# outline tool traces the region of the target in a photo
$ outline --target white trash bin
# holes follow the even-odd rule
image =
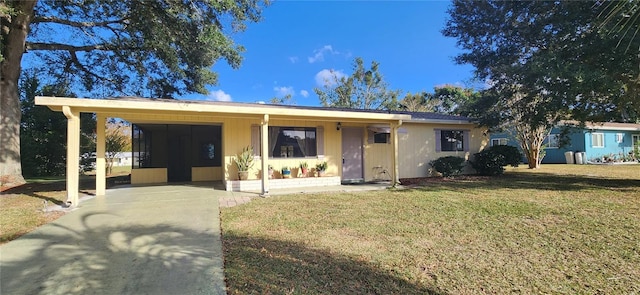
[[[581,155],[582,163],[580,164],[587,164],[586,152],[579,152],[580,153],[577,153]]]
[[[571,151],[567,151],[569,152],[565,152],[566,165],[567,164],[574,164],[574,159],[573,152]]]
[[[576,152],[574,156],[575,156],[575,164],[582,165],[583,163],[583,156],[581,152]]]

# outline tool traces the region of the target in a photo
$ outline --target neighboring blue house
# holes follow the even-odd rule
[[[629,159],[633,154],[634,149],[639,148],[640,138],[640,124],[622,123],[587,123],[585,128],[573,127],[568,135],[569,137],[569,143],[563,147],[559,147],[560,128],[554,128],[545,140],[545,147],[546,154],[541,163],[566,163],[565,152],[569,151],[574,152],[584,152],[586,161],[593,162],[601,162],[604,160],[618,160]],[[490,135],[491,145],[511,145],[519,147],[517,140],[506,133],[494,133]]]

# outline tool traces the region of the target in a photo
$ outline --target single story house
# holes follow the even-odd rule
[[[601,162],[605,159],[616,159],[621,160],[633,157],[633,152],[640,147],[640,124],[626,123],[615,123],[611,122],[603,123],[586,123],[584,127],[578,127],[576,122],[560,123],[569,125],[568,141],[566,145],[560,147],[560,138],[562,130],[558,127],[553,128],[550,133],[545,139],[545,155],[541,163],[567,163],[565,152],[571,152],[575,155],[577,153],[585,153],[578,157],[585,162]],[[500,144],[516,146],[520,148],[515,138],[507,133],[492,133],[490,136],[491,142],[491,146]]]
[[[68,119],[68,155],[77,155],[79,150],[79,113],[95,113],[97,117],[97,163],[96,194],[105,194],[105,124],[108,117],[120,118],[132,124],[133,150],[131,180],[132,184],[202,181],[222,181],[227,190],[258,191],[267,196],[270,188],[333,185],[349,182],[388,180],[394,185],[402,178],[429,176],[429,161],[445,156],[454,155],[467,158],[483,149],[488,143],[486,130],[478,128],[468,118],[430,113],[395,112],[243,103],[134,98],[96,99],[52,97],[35,97],[36,105],[45,105],[55,111],[62,111]],[[272,166],[277,171],[284,166],[298,167],[301,162],[307,162],[310,168],[321,162],[328,162],[326,177],[304,177],[297,171],[291,179],[268,179],[268,167]],[[246,146],[254,146],[256,164],[250,171],[248,180],[239,181],[234,158]],[[78,186],[78,156],[69,156],[67,166],[67,191],[72,205],[77,204]]]

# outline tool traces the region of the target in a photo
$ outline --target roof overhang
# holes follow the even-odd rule
[[[432,119],[411,119],[404,122],[409,123],[430,124],[453,124],[457,125],[462,124],[475,124],[475,123],[468,120],[452,120]]]
[[[44,105],[55,111],[61,111],[65,105],[78,112],[116,114],[125,119],[136,114],[180,114],[217,115],[231,117],[261,117],[268,114],[270,119],[289,119],[293,118],[351,122],[368,122],[379,121],[386,122],[411,120],[411,115],[373,112],[318,109],[299,107],[254,104],[205,102],[201,101],[137,99],[96,99],[37,96],[35,100],[36,105]]]
[[[599,130],[620,131],[640,131],[640,124],[632,123],[603,122],[585,122],[584,128],[592,130]],[[567,120],[568,121],[562,121],[558,124],[570,127],[581,128],[580,122]]]

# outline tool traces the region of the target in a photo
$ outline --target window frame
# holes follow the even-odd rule
[[[623,133],[616,133],[615,135],[615,139],[616,143],[623,143],[624,141],[625,134]]]
[[[390,133],[388,133],[374,132],[373,137],[373,143],[376,144],[386,144],[390,143]],[[379,141],[382,137],[385,140],[383,141]]]
[[[594,148],[604,148],[605,146],[605,137],[604,133],[599,132],[597,133],[591,133],[591,147]],[[594,140],[595,136],[599,136],[601,139],[601,145],[595,145],[596,140]]]
[[[491,139],[491,146],[502,145],[508,145],[508,138],[501,137],[499,138],[495,138]],[[494,144],[494,141],[498,141],[498,144]],[[503,144],[499,142],[504,141],[504,144]]]
[[[278,132],[279,132],[276,142],[273,146],[273,150],[271,150],[271,143],[270,143],[268,159],[296,159],[315,158],[320,156],[319,149],[319,138],[318,133],[320,132],[320,128],[316,127],[286,126],[269,126],[268,131],[270,140],[272,137],[272,133],[275,128],[279,128]],[[313,137],[315,146],[312,154],[301,156],[296,156],[295,153],[296,149],[301,151],[301,149],[298,142],[292,142],[292,144],[296,144],[297,146],[292,146],[286,145],[289,147],[287,153],[289,153],[289,149],[295,155],[286,157],[280,156],[276,156],[275,152],[278,148],[278,143],[284,131],[303,131],[305,134],[305,140],[308,140],[307,132],[312,132],[314,133]],[[280,145],[280,149],[283,147]]]
[[[559,134],[550,134],[546,136],[544,140],[544,144],[546,149],[558,149],[559,147],[559,140],[560,142]],[[551,145],[552,142],[556,144],[555,145]],[[554,138],[553,142],[552,139],[552,138]]]
[[[470,148],[470,130],[466,129],[434,129],[435,133],[435,138],[436,152],[447,152],[451,153],[452,152],[456,153],[459,152],[469,152]],[[443,149],[443,132],[460,132],[461,138],[462,147],[451,150],[447,150]]]

